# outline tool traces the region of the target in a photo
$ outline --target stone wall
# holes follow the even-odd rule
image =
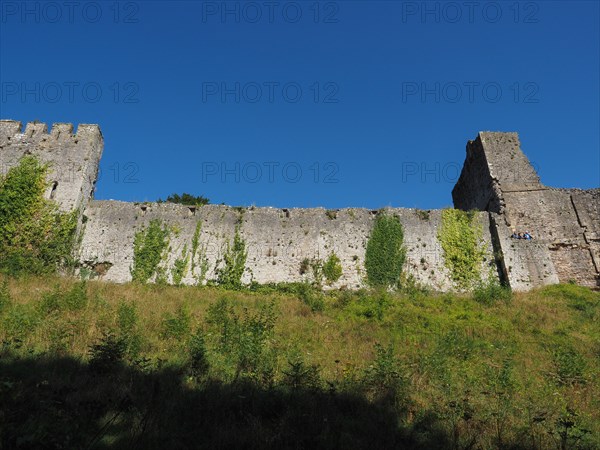
[[[589,250],[596,273],[600,273],[600,189],[584,190],[570,189],[571,201],[576,212],[579,223],[583,229],[585,243],[589,246]]]
[[[537,239],[531,241],[514,239],[511,237],[512,231],[505,223],[503,216],[491,213],[490,217],[492,232],[492,236],[498,257],[503,280],[507,282],[514,291],[526,291],[535,287],[558,283],[559,279],[550,251],[545,243]]]
[[[103,144],[102,135],[97,125],[80,125],[75,134],[71,124],[55,124],[49,133],[46,124],[29,123],[23,132],[21,122],[0,120],[0,170],[4,173],[25,155],[32,154],[50,165],[48,197],[54,199],[63,211],[79,210],[81,219],[81,243],[78,254],[81,266],[107,281],[126,282],[130,280],[135,235],[156,218],[169,228],[169,248],[162,264],[171,283],[174,263],[191,249],[194,232],[200,227],[199,248],[193,266],[189,265],[182,283],[193,284],[215,279],[219,268],[223,265],[223,255],[237,230],[246,243],[248,255],[242,281],[263,283],[292,282],[311,279],[311,271],[300,273],[304,259],[325,261],[332,252],[341,259],[343,275],[332,287],[358,288],[365,285],[365,250],[378,211],[352,208],[330,211],[319,208],[310,209],[240,208],[212,205],[197,208],[165,203],[132,203],[92,200]],[[516,133],[481,132],[474,141],[468,141],[466,160],[460,177],[452,193],[456,208],[467,210],[476,209],[486,255],[481,274],[496,273],[515,290],[526,290],[537,286],[573,280],[586,286],[597,286],[600,281],[600,190],[552,189],[542,185],[535,171],[523,153]],[[441,221],[441,210],[424,211],[399,208],[386,211],[398,216],[404,227],[407,256],[405,271],[419,283],[441,291],[454,289],[437,236]],[[513,229],[532,232],[534,241],[521,241],[510,238]]]
[[[200,225],[200,251],[194,262],[195,271],[188,270],[183,280],[184,284],[196,284],[199,280],[202,259],[206,257],[208,268],[204,281],[217,278],[216,269],[222,266],[223,253],[233,238],[237,227],[246,244],[248,253],[243,282],[273,283],[311,280],[311,272],[301,274],[301,265],[304,258],[326,260],[332,252],[340,258],[343,270],[342,278],[330,287],[358,288],[365,285],[365,250],[377,212],[364,209],[345,209],[334,211],[322,209],[231,208],[227,206],[209,205],[197,208],[161,203],[138,204],[110,201],[93,201],[86,212],[86,222],[80,258],[85,267],[96,270],[104,280],[127,283],[131,278],[130,268],[133,262],[133,242],[136,233],[148,226],[150,220],[157,219],[170,228],[170,248],[164,263],[170,282],[172,269],[176,259],[181,257],[184,247],[189,251],[196,227]],[[438,290],[449,290],[454,288],[444,263],[442,251],[437,235],[441,219],[441,211],[424,212],[413,209],[388,209],[386,213],[398,215],[404,227],[407,256],[406,270],[420,283]],[[483,231],[483,243],[486,250],[486,260],[482,266],[482,273],[488,273],[493,254],[487,213],[477,215]]]
[[[565,282],[573,280],[582,285],[595,286],[597,281],[597,271],[590,253],[590,245],[586,242],[585,229],[580,225],[574,205],[569,190],[548,189],[531,192],[510,192],[504,193],[504,198],[507,205],[506,215],[509,220],[508,225],[517,230],[526,230],[531,232],[537,242],[543,243],[549,250],[560,281]]]

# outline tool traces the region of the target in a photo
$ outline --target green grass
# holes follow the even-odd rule
[[[180,287],[136,284],[116,285],[93,281],[81,284],[67,278],[26,278],[0,280],[0,405],[0,448],[366,448],[591,449],[600,447],[600,293],[572,285],[555,286],[490,302],[489,297],[415,292],[404,294],[374,291],[316,293],[307,285],[280,285],[232,292],[218,287]],[[316,309],[309,298],[320,298]]]

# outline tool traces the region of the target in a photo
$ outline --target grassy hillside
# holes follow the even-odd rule
[[[319,293],[304,285],[259,288],[258,292],[206,288],[78,283],[70,279],[49,278],[0,279],[0,448],[312,448],[585,449],[600,448],[600,293],[571,285],[560,285],[495,301],[488,291],[472,297],[419,292],[396,294],[377,291]]]

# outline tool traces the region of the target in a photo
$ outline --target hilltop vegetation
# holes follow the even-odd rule
[[[165,201],[159,198],[156,202],[161,203],[165,202],[170,203],[181,204],[189,206],[201,206],[206,205],[210,203],[209,199],[203,196],[197,196],[187,193],[179,194],[176,193],[169,195]]]
[[[575,285],[559,285],[512,297],[482,288],[474,297],[422,292],[416,289],[394,294],[381,290],[323,293],[306,285],[265,286],[233,291],[215,287],[174,287],[142,284],[114,285],[98,282],[82,283],[57,277],[0,279],[0,405],[0,448],[248,448],[591,449],[600,447],[600,294]]]

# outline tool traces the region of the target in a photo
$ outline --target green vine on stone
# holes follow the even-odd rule
[[[481,240],[483,233],[482,226],[476,222],[476,216],[474,211],[467,212],[456,209],[443,209],[442,214],[442,220],[438,235],[443,251],[445,265],[450,272],[451,278],[459,289],[469,289],[481,279],[480,269],[485,253]]]
[[[368,284],[374,287],[382,287],[386,288],[398,286],[406,257],[406,250],[403,244],[404,236],[404,232],[402,224],[397,216],[380,213],[376,217],[374,226],[368,241],[366,249],[365,262]]]
[[[38,274],[54,272],[60,268],[72,263],[73,251],[77,226],[77,211],[66,213],[60,212],[55,202],[45,198],[45,193],[48,187],[47,177],[49,169],[48,164],[42,164],[33,156],[25,156],[20,160],[18,165],[10,169],[5,176],[0,176],[0,271],[11,274],[28,273]]]
[[[146,283],[155,275],[161,278],[164,276],[159,269],[159,265],[164,258],[168,247],[169,229],[159,220],[155,219],[150,222],[147,228],[136,232],[134,240],[134,260],[130,271],[134,282]]]
[[[236,228],[232,246],[228,241],[226,250],[223,256],[224,265],[217,270],[217,284],[232,289],[240,289],[242,285],[241,279],[245,269],[245,265],[247,257],[247,253],[245,241],[241,237],[239,231],[239,225]]]
[[[333,251],[325,262],[322,267],[322,271],[327,281],[330,285],[339,280],[342,275],[342,267],[341,262],[339,258]]]
[[[182,280],[185,276],[187,272],[187,268],[189,260],[189,257],[187,248],[187,244],[185,244],[182,251],[181,256],[175,260],[172,268],[171,272],[173,283],[177,286],[181,285]]]
[[[191,272],[192,276],[195,276],[196,262],[196,255],[198,255],[198,265],[200,269],[200,274],[196,278],[199,284],[202,284],[205,278],[209,268],[208,258],[205,257],[206,249],[204,245],[200,245],[201,222],[197,222],[194,234],[192,238],[191,247],[191,257],[190,255],[191,263]]]

